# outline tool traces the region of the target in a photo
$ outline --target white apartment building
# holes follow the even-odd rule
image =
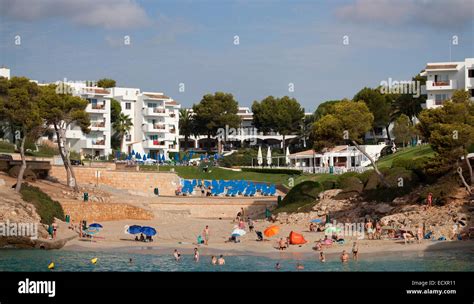
[[[138,95],[135,103],[133,120],[134,122],[134,128],[133,141],[126,143],[126,152],[133,150],[142,154],[148,154],[156,160],[159,154],[164,154],[167,159],[169,152],[179,152],[179,110],[181,106],[171,98],[160,92],[143,92]]]
[[[129,154],[133,149],[134,142],[138,145],[140,142],[141,144],[142,136],[140,132],[135,131],[136,127],[142,123],[135,114],[135,109],[137,106],[137,101],[140,94],[140,89],[134,88],[115,87],[109,89],[110,93],[110,96],[120,102],[121,108],[122,113],[123,113],[131,118],[133,124],[129,132],[125,136],[122,144],[121,151]],[[141,129],[138,127],[138,131]]]
[[[231,149],[242,147],[246,144],[255,145],[262,145],[269,146],[273,148],[282,148],[283,136],[276,132],[270,132],[266,133],[260,132],[255,128],[253,121],[253,113],[249,107],[239,107],[237,114],[241,120],[240,126],[234,130],[231,127],[224,130],[226,136],[226,140],[228,148]],[[188,138],[188,146],[197,149],[205,149],[209,144],[211,148],[217,149],[218,144],[218,140],[217,136],[211,139],[210,143],[206,135],[195,136],[193,135]],[[296,135],[285,135],[285,142],[296,137]],[[184,146],[184,135],[180,135],[181,146]],[[193,109],[189,109],[191,113]],[[221,127],[226,129],[226,126]]]
[[[89,104],[87,105],[86,110],[89,114],[91,123],[90,130],[88,134],[83,133],[79,127],[73,125],[68,128],[66,132],[66,142],[71,150],[76,151],[84,155],[89,155],[95,157],[106,156],[113,152],[110,144],[112,132],[110,116],[111,112],[111,104],[109,91],[98,87],[88,87],[85,82],[66,82],[64,84],[71,88],[73,95],[78,96],[87,100]]]
[[[4,66],[0,67],[0,77],[4,77],[5,78],[10,79],[10,69]]]
[[[425,70],[420,74],[427,77],[426,86],[427,99],[425,107],[429,109],[442,106],[443,102],[450,99],[454,91],[462,89],[470,92],[471,96],[474,96],[474,58],[466,58],[465,61],[457,62],[447,62],[427,63]]]

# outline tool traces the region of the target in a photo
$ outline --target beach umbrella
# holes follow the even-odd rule
[[[274,225],[269,227],[264,230],[264,235],[267,237],[271,237],[279,233],[280,228],[279,227]]]
[[[140,154],[140,153],[137,152],[135,156],[136,159],[141,159],[142,158]]]
[[[149,159],[151,159],[151,155],[150,152],[148,152],[147,157]]]
[[[268,145],[267,154],[267,166],[270,166],[272,162],[271,150],[269,146]]]
[[[286,149],[286,153],[285,162],[288,166],[290,163],[290,159],[289,155],[290,156],[289,148],[287,145]]]
[[[147,160],[147,156],[145,153],[143,156],[143,161],[146,161]]]
[[[116,153],[116,157],[117,159],[120,158],[120,154],[121,156],[120,151],[117,151]]]
[[[164,162],[165,162],[165,154],[161,154],[161,161]]]
[[[131,155],[135,155],[135,151],[132,149]]]
[[[141,233],[141,231],[142,227],[138,225],[133,225],[129,227],[128,226],[127,233],[132,234],[136,234]]]
[[[261,146],[259,146],[257,158],[258,165],[261,166],[263,163],[263,158],[261,148]]]
[[[246,231],[241,229],[234,229],[232,232],[232,236],[242,236],[246,234]]]
[[[313,223],[320,223],[323,221],[320,219],[314,219],[310,221]]]
[[[176,153],[175,152],[174,157],[175,162],[179,162],[180,158],[179,160],[179,155],[180,154]]]
[[[103,226],[101,224],[97,223],[92,223],[94,224],[90,224],[89,227],[98,228],[103,228]]]
[[[157,232],[156,231],[153,227],[145,226],[141,228],[141,233],[142,233],[147,236],[152,236],[156,235]]]
[[[341,231],[341,229],[337,227],[333,226],[331,226],[325,229],[325,231],[326,234],[336,233]]]
[[[128,155],[126,159],[129,160],[131,160],[132,156],[130,155]]]
[[[201,153],[200,158],[201,161],[204,160],[204,155],[202,154]]]

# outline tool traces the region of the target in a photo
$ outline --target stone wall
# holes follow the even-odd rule
[[[74,171],[78,184],[104,184],[119,189],[130,190],[152,194],[154,193],[154,188],[158,188],[160,195],[175,195],[175,191],[179,183],[179,178],[175,173],[167,172],[142,172],[118,171],[107,168],[74,167]],[[53,177],[64,183],[66,182],[66,172],[63,166],[53,166],[49,174]],[[99,173],[99,177],[96,176],[97,172]]]
[[[156,214],[171,212],[176,213],[180,213],[195,218],[227,218],[231,219],[235,218],[240,209],[244,208],[246,215],[255,218],[263,215],[267,207],[271,210],[276,209],[277,203],[277,198],[264,198],[260,199],[246,198],[211,198],[189,197],[178,197],[175,202],[170,201],[162,202],[154,202],[148,204]]]
[[[76,223],[82,220],[86,220],[89,222],[112,221],[129,219],[138,220],[149,220],[154,218],[153,213],[144,209],[127,204],[117,203],[92,203],[88,202],[84,203],[72,202],[61,202],[65,215],[70,215],[72,221]]]

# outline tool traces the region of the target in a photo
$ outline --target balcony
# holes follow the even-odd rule
[[[144,124],[144,131],[147,132],[154,132],[163,133],[167,132],[166,127],[164,124],[156,124],[146,123],[148,124]]]
[[[92,129],[90,130],[97,131],[105,131],[105,121],[100,121],[96,122],[92,122],[90,128]]]
[[[86,147],[84,148],[95,149],[105,149],[105,139],[89,139],[87,140],[86,141]]]
[[[92,113],[104,113],[106,112],[106,108],[105,103],[92,103],[87,106],[86,111]]]
[[[166,146],[165,142],[164,141],[156,140],[145,140],[143,143],[143,148],[154,149],[165,148]]]
[[[426,84],[426,89],[429,90],[453,90],[457,89],[457,81],[455,80],[447,80],[443,81],[436,81],[438,82],[431,81],[427,81]]]
[[[166,111],[164,108],[156,107],[154,108],[144,108],[142,111],[143,115],[146,116],[166,116]]]

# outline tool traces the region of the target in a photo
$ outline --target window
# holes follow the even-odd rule
[[[470,89],[470,93],[471,97],[474,97],[474,89]]]
[[[157,106],[157,104],[155,103],[148,103],[148,108],[156,108]]]
[[[448,98],[447,94],[436,94],[435,97],[435,105],[442,105],[444,101],[448,99]]]
[[[149,140],[158,140],[158,135],[150,135],[149,138]]]
[[[470,78],[474,78],[474,69],[470,69],[469,71],[468,69],[468,77]]]
[[[131,103],[128,103],[128,101],[125,105],[126,110],[130,110],[131,108]]]
[[[127,142],[131,141],[131,134],[127,134],[125,137],[125,139]]]

